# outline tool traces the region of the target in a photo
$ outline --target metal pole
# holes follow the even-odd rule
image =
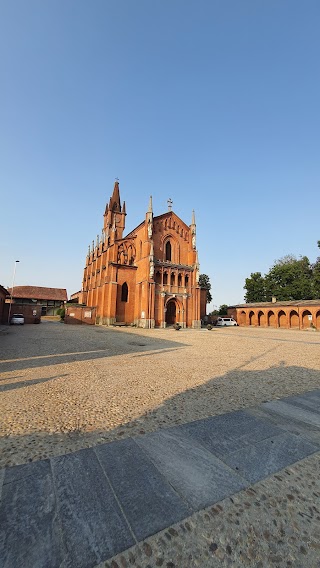
[[[15,279],[16,269],[17,263],[21,261],[17,260],[16,259],[14,266],[13,277],[11,290],[10,301],[8,317],[8,325],[10,322],[11,310],[12,302],[13,292]]]

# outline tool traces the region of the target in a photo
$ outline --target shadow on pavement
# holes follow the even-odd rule
[[[120,331],[110,328],[105,328],[61,325],[50,323],[41,324],[41,331],[35,342],[33,337],[28,341],[30,334],[27,326],[14,330],[17,341],[12,341],[12,334],[7,336],[2,342],[2,355],[0,359],[0,372],[8,372],[16,370],[25,370],[30,368],[90,360],[133,353],[132,354],[156,350],[160,352],[164,350],[179,349],[186,345],[181,341],[174,341],[166,339],[148,337],[130,332]],[[15,356],[18,350],[19,357]]]
[[[15,459],[15,448],[18,454],[27,452],[27,462],[76,451],[99,444],[141,435],[158,430],[241,409],[246,409],[268,401],[299,394],[320,388],[320,371],[296,366],[286,367],[282,364],[260,371],[245,371],[237,369],[210,380],[200,386],[189,389],[166,400],[161,404],[134,419],[109,428],[100,428],[93,431],[88,421],[85,406],[79,401],[74,414],[68,417],[68,425],[60,431],[52,433],[38,431],[28,435],[15,436],[8,433],[0,440],[0,468],[22,462]],[[61,375],[33,381],[19,382],[18,388],[52,380],[66,375]],[[237,382],[237,393],[241,384],[240,395],[233,395],[233,386]],[[131,405],[128,400],[120,412],[125,416],[125,405]],[[109,417],[107,403],[105,409],[106,422]],[[274,386],[270,396],[270,383]],[[297,384],[297,376],[302,378]],[[15,384],[7,386],[14,388]]]

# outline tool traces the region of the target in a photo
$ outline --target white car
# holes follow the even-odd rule
[[[216,324],[216,326],[236,326],[238,325],[236,321],[232,318],[224,317],[218,317]]]
[[[13,314],[10,320],[10,324],[13,325],[24,325],[25,321],[24,319],[24,315],[22,314]]]

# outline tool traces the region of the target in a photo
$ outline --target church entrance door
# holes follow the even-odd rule
[[[166,318],[166,324],[168,325],[172,325],[176,323],[176,304],[175,300],[170,300],[167,305]]]

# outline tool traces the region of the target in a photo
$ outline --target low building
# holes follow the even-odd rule
[[[291,300],[293,301],[253,303],[242,304],[228,307],[228,316],[235,318],[239,326],[244,326],[267,327],[293,329],[306,329],[315,328],[320,330],[320,300]]]
[[[70,295],[69,302],[70,303],[79,303],[79,301],[81,294],[81,290],[79,291],[74,293]]]
[[[31,286],[14,286],[12,293],[12,303],[20,305],[20,306],[27,305],[41,306],[41,316],[50,315],[55,315],[57,309],[67,301],[67,293],[66,289]],[[8,289],[9,295],[11,295],[11,289]]]
[[[1,285],[0,286],[0,323],[7,323],[7,320],[8,316],[6,307],[5,303],[6,299],[9,295],[9,294],[8,290]]]

